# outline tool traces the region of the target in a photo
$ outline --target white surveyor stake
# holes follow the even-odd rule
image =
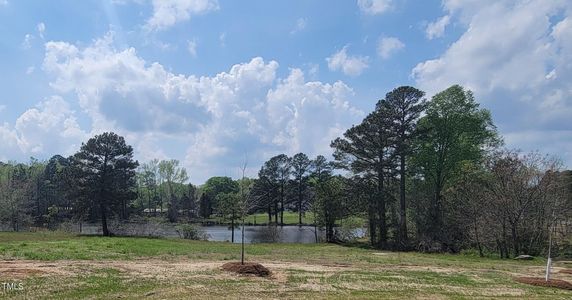
[[[549,257],[547,261],[546,271],[545,280],[548,282],[550,279],[551,263],[551,258]]]
[[[554,229],[554,210],[552,215],[553,223],[552,230],[550,230],[549,235],[549,243],[548,256],[546,270],[545,281],[547,281],[547,283],[550,279],[551,263],[552,265],[551,255],[552,237],[552,232]]]

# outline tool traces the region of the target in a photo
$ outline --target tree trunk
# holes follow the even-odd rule
[[[151,197],[149,189],[147,189],[148,201],[148,215],[152,214],[151,213]]]
[[[102,230],[103,236],[110,236],[110,233],[108,229],[107,224],[106,211],[105,206],[103,201],[100,201],[101,218],[102,226]]]
[[[244,215],[243,213],[242,223],[241,240],[241,263],[243,266],[244,262],[245,251],[244,234],[245,230],[244,225]]]
[[[283,199],[280,204],[281,204],[280,207],[280,225],[283,226],[284,224],[284,204]]]
[[[473,225],[475,234],[476,244],[477,242],[477,247],[479,251],[479,255],[480,257],[484,257],[484,255],[481,243],[480,242],[479,234],[477,224],[476,218],[474,219],[473,220]]]
[[[334,241],[333,238],[333,226],[332,222],[331,217],[327,208],[326,209],[325,214],[326,232],[326,241],[329,243]]]
[[[387,237],[386,214],[386,209],[384,189],[384,184],[382,170],[380,170],[378,174],[378,196],[377,194],[378,200],[378,212],[379,224],[378,222],[379,234],[378,247],[384,250],[387,246]]]
[[[279,199],[275,199],[274,204],[274,220],[275,224],[278,224],[278,220],[279,208],[278,210]]]
[[[234,243],[235,234],[234,230],[235,226],[234,227],[235,221],[235,216],[233,211],[231,218],[231,243]]]
[[[100,189],[98,195],[99,199],[101,219],[102,225],[102,232],[104,236],[109,236],[110,234],[107,225],[106,206],[104,194],[105,179],[107,175],[107,165],[108,159],[107,154],[104,159],[103,167],[103,171],[101,175],[100,184]]]
[[[436,184],[433,200],[431,207],[431,215],[430,213],[431,219],[429,221],[431,225],[429,226],[430,230],[430,235],[433,241],[442,241],[440,234],[442,225],[441,222],[440,206],[441,196],[441,188],[440,183]]]
[[[157,190],[155,186],[154,190],[153,205],[154,203],[153,208],[153,216],[157,216],[156,206],[157,202],[156,204],[157,196]]]
[[[511,234],[513,242],[513,245],[514,257],[518,256],[520,253],[519,242],[518,235],[517,231],[516,224],[511,224]]]
[[[373,201],[373,197],[371,200],[370,198],[369,218],[370,242],[373,247],[375,247],[377,242],[377,235],[376,224],[377,224],[376,220],[375,211],[374,212],[375,207]]]
[[[314,211],[314,228],[315,242],[317,243],[319,242],[318,237],[318,228],[316,220],[317,218],[316,219],[316,214]]]
[[[122,220],[126,220],[127,218],[127,208],[126,201],[122,196],[121,201],[121,218]]]
[[[298,194],[298,204],[299,222],[300,227],[302,224],[302,189],[301,185],[302,179],[299,179]]]
[[[502,239],[501,243],[505,256],[505,258],[508,258],[509,254],[508,252],[507,241],[506,224],[506,220],[503,219],[502,224]]]
[[[283,218],[284,214],[284,188],[282,184],[280,194],[280,225],[283,226],[284,224]]]
[[[406,248],[408,243],[407,227],[406,210],[406,194],[405,196],[406,189],[405,166],[406,162],[405,161],[405,155],[401,155],[400,160],[400,208],[399,241],[400,245],[399,245],[402,250]]]
[[[501,259],[504,259],[505,258],[503,249],[501,241],[500,241],[497,237],[496,242],[498,248],[499,254]]]

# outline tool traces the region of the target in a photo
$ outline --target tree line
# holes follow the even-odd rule
[[[67,158],[57,155],[45,162],[33,159],[27,164],[11,162],[0,164],[0,221],[17,232],[27,224],[48,227],[64,220],[100,222],[104,236],[111,234],[107,224],[109,219],[162,218],[169,222],[207,222],[215,218],[228,221],[233,228],[250,214],[259,213],[266,215],[268,224],[283,225],[285,212],[297,213],[298,225],[303,225],[305,214],[311,214],[314,226],[324,228],[327,242],[341,241],[338,228],[342,221],[356,217],[364,221],[370,246],[383,249],[457,252],[472,248],[482,255],[496,253],[503,258],[524,254],[538,254],[545,251],[549,235],[554,233],[558,242],[565,246],[572,226],[572,172],[562,170],[562,165],[557,159],[537,153],[525,153],[505,148],[489,111],[481,107],[471,92],[456,84],[426,100],[424,92],[409,86],[398,87],[387,94],[363,120],[332,141],[333,160],[320,155],[312,159],[302,152],[291,156],[280,154],[270,158],[260,168],[257,178],[244,177],[245,163],[242,178],[212,177],[199,187],[189,183],[187,172],[176,160],[154,160],[141,164],[133,159],[133,150],[123,138],[113,133],[97,135],[82,145],[78,152]]]

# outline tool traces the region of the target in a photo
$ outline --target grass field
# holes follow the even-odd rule
[[[20,298],[75,299],[81,298],[104,299],[170,299],[209,298],[344,299],[348,298],[455,299],[485,298],[542,299],[572,299],[572,291],[530,286],[514,282],[513,276],[542,276],[545,260],[523,261],[488,259],[458,255],[381,252],[374,250],[325,244],[260,244],[246,245],[247,260],[259,262],[270,268],[273,273],[271,278],[242,277],[224,272],[219,267],[226,262],[239,259],[239,246],[228,243],[191,241],[172,239],[122,238],[88,237],[46,232],[48,233],[0,233],[0,282],[22,284],[23,290],[0,290],[0,297]],[[572,266],[561,262],[555,264],[555,278],[571,281],[572,275],[558,272]]]
[[[249,224],[268,224],[268,215],[264,213],[254,214],[250,215],[245,218],[245,222]],[[284,214],[284,224],[289,225],[295,225],[299,223],[299,217],[298,213],[286,211]],[[307,213],[303,215],[302,222],[304,224],[313,224],[314,220],[312,213]],[[280,216],[277,217],[280,219]]]
[[[245,223],[247,224],[264,225],[268,224],[268,214],[264,213],[259,213],[248,215],[245,219]],[[285,211],[283,219],[284,219],[284,225],[295,225],[299,224],[299,216],[297,212]],[[312,213],[305,213],[302,218],[302,223],[308,225],[312,225],[314,222],[314,218]],[[359,224],[361,227],[365,223],[365,219],[358,217],[354,216],[343,220],[346,222],[351,222],[355,224]],[[221,218],[213,218],[208,220],[219,223],[228,223],[228,221]],[[274,215],[271,219],[274,220]],[[338,225],[341,222],[337,221]],[[280,219],[280,216],[277,217]]]

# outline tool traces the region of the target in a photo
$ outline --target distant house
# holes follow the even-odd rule
[[[162,208],[152,209],[147,208],[143,210],[144,215],[145,214],[153,214],[157,213],[161,214],[165,214],[169,211],[168,210],[167,208],[160,209]]]

